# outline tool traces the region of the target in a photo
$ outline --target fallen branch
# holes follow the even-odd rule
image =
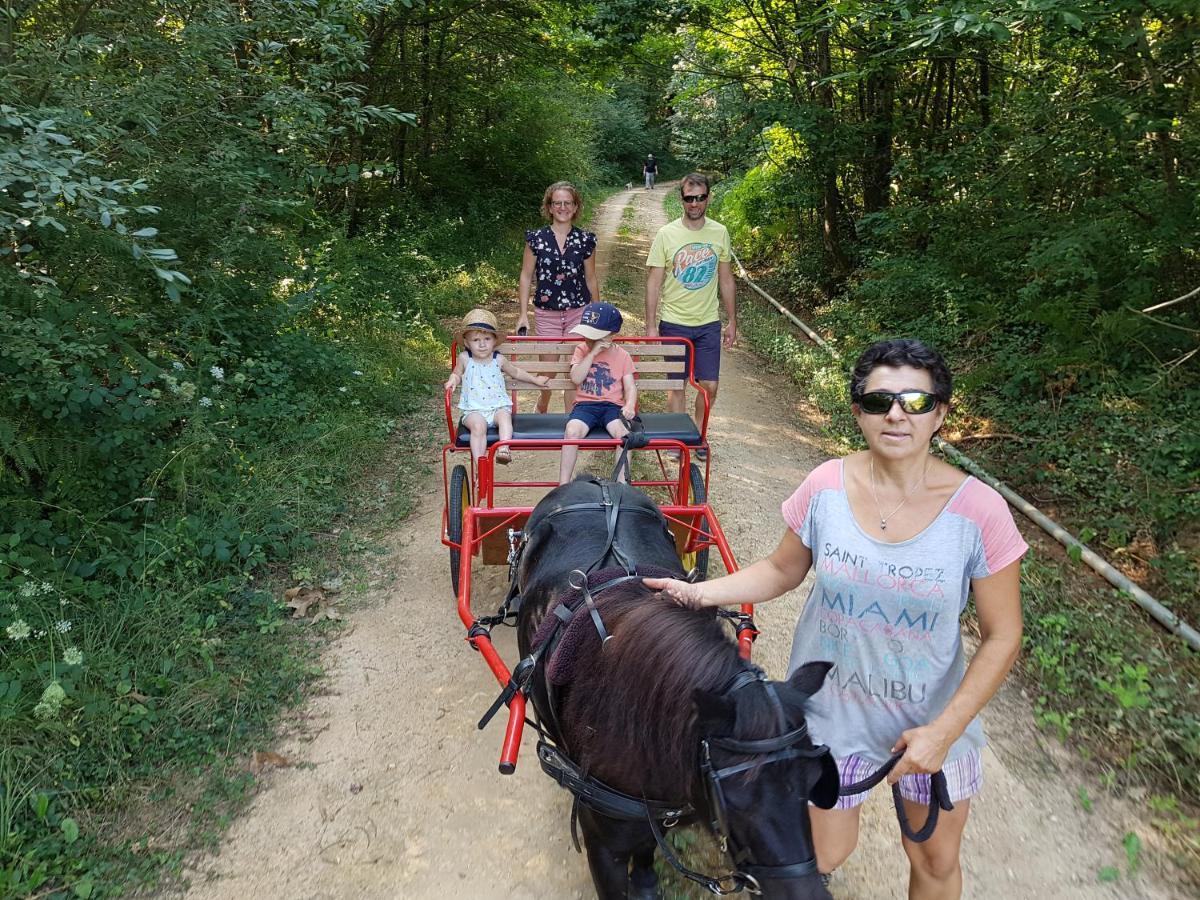
[[[1188,293],[1172,300],[1161,303],[1141,310],[1144,313],[1150,313],[1185,301],[1200,294],[1200,286]]]

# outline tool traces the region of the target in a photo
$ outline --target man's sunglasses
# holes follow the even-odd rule
[[[905,413],[920,415],[934,411],[938,405],[939,401],[936,395],[923,391],[912,390],[899,392],[873,391],[862,394],[858,400],[859,407],[865,413],[875,415],[883,415],[891,410],[893,403],[898,402]]]
[[[682,201],[685,203],[698,203],[706,201],[709,196],[708,192],[703,194],[690,195],[686,194],[682,195]]]

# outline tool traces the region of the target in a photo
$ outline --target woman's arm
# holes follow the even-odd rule
[[[694,608],[742,603],[759,603],[773,599],[794,588],[802,582],[812,565],[812,552],[792,530],[788,529],[773,552],[765,558],[738,572],[710,581],[690,583],[675,579],[649,578],[642,579],[648,587],[662,591],[682,605]]]
[[[585,280],[592,302],[596,302],[600,299],[599,294],[598,279],[596,271],[595,258],[595,253],[585,259],[584,264],[584,272]]]
[[[961,683],[943,711],[929,724],[904,731],[892,751],[905,750],[905,755],[889,775],[888,783],[895,783],[904,773],[934,773],[940,769],[951,746],[994,695],[1012,667],[1020,649],[1023,627],[1020,597],[1020,559],[992,575],[972,581],[981,640]]]
[[[526,244],[524,250],[522,265],[519,277],[518,299],[519,303],[519,315],[516,325],[517,331],[521,328],[528,328],[528,308],[535,264],[535,258],[530,246]]]

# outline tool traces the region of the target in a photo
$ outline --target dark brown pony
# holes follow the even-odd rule
[[[820,900],[830,897],[815,871],[799,875],[788,872],[813,856],[807,805],[810,799],[828,808],[837,798],[837,774],[831,758],[803,735],[786,746],[799,752],[781,758],[717,749],[719,739],[769,741],[804,728],[804,703],[821,685],[829,666],[821,662],[806,666],[785,682],[766,682],[740,657],[729,628],[711,611],[686,610],[633,580],[605,589],[595,602],[611,639],[602,643],[598,632],[572,644],[569,666],[548,665],[553,689],[536,679],[531,693],[539,720],[558,740],[560,749],[591,776],[623,794],[691,807],[706,824],[720,818],[729,844],[759,871],[786,873],[758,879],[764,897]],[[516,578],[523,601],[518,624],[522,655],[528,652],[552,599],[566,591],[565,571],[587,568],[607,546],[605,511],[580,509],[558,518],[546,515],[547,510],[586,506],[586,498],[596,496],[594,483],[577,481],[554,490],[535,510],[527,530],[530,542]],[[595,887],[601,898],[657,897],[653,858],[657,843],[648,821],[612,819],[580,802],[578,812]],[[656,508],[637,490],[616,484],[608,486],[613,497],[642,511],[620,519],[614,542],[638,562],[682,576],[674,545]],[[720,810],[715,809],[711,789],[700,769],[701,741],[706,738],[716,767],[747,767],[720,782]],[[592,582],[605,583],[614,572],[601,572]],[[542,578],[543,567],[557,574]]]

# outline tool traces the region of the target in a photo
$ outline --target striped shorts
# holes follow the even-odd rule
[[[975,749],[951,761],[944,762],[943,771],[946,779],[950,801],[955,802],[972,797],[981,790],[983,779],[983,769],[980,751]],[[879,764],[857,755],[836,759],[840,777],[840,786],[844,788],[862,780],[872,774],[879,768]],[[911,774],[902,776],[899,783],[901,794],[905,799],[918,804],[927,805],[930,800],[930,776]],[[835,809],[851,809],[864,802],[869,792],[839,797]]]

